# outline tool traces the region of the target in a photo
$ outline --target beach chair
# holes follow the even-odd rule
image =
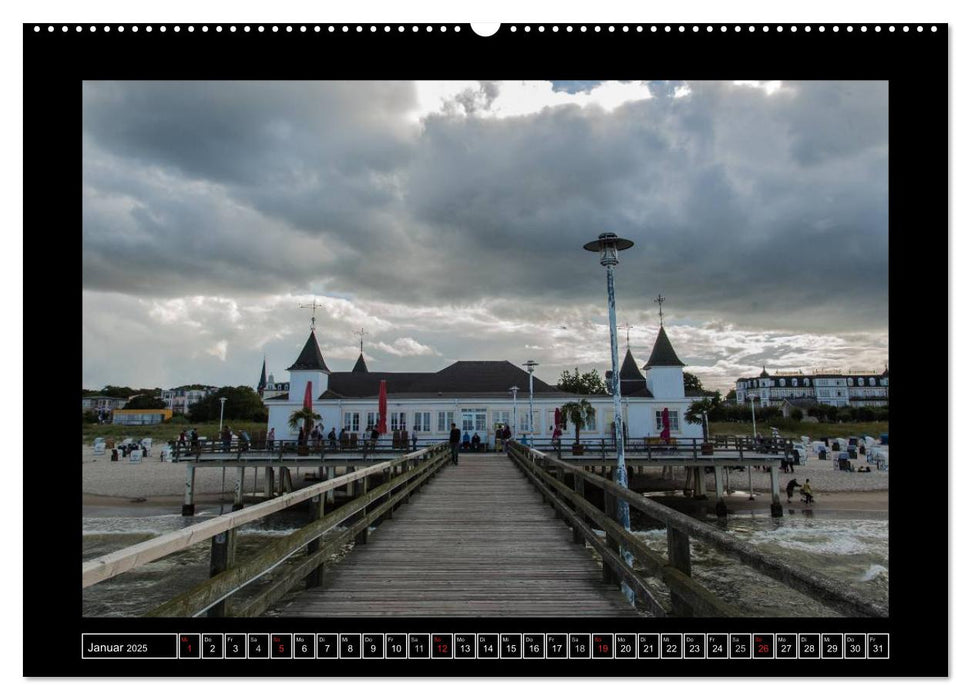
[[[105,455],[105,438],[100,438],[95,438],[93,446],[95,455]]]
[[[152,438],[144,438],[140,441],[143,448],[147,449],[146,456],[151,456],[151,451],[153,440]]]

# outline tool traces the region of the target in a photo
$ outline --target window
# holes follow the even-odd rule
[[[525,433],[529,431],[529,410],[527,406],[525,409],[519,409],[518,413],[519,425],[518,429],[520,433]],[[533,410],[533,428],[536,433],[541,433],[543,429],[540,423],[540,415],[539,411]]]
[[[668,416],[670,429],[672,432],[680,430],[679,425],[679,413],[675,410],[668,410]],[[663,410],[659,410],[655,412],[656,420],[656,429],[659,431],[663,430]]]
[[[414,425],[413,429],[416,431],[426,432],[430,432],[431,428],[431,423],[430,412],[415,412]]]
[[[461,427],[463,431],[475,432],[484,432],[486,429],[486,408],[467,408],[462,410],[462,423]]]
[[[343,424],[345,429],[354,432],[360,431],[360,414],[356,412],[345,412]]]
[[[451,425],[454,421],[454,413],[451,411],[440,411],[438,414],[438,432],[449,432],[451,428]]]
[[[493,410],[493,430],[495,430],[496,424],[507,425],[512,425],[511,416],[511,411],[505,411]]]
[[[392,412],[390,415],[390,430],[403,430],[407,429],[406,414],[403,412]]]
[[[378,412],[370,411],[367,414],[367,418],[366,425],[368,429],[376,426],[378,422],[379,416]]]
[[[875,386],[876,383],[875,378],[871,377],[870,379],[869,377],[869,385],[871,386]]]

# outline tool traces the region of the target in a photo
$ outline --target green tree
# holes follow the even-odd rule
[[[566,370],[562,372],[561,377],[557,384],[557,388],[563,391],[571,393],[588,395],[595,394],[604,395],[608,393],[606,384],[600,376],[595,368],[583,374],[575,367],[573,374]]]
[[[731,389],[725,397],[725,401],[733,402],[733,403],[737,401],[736,389]]]
[[[595,409],[585,398],[575,402],[568,402],[561,407],[561,416],[566,420],[574,424],[575,428],[575,444],[579,444],[580,440],[580,431],[587,423],[595,418]]]
[[[685,391],[704,391],[701,381],[697,376],[689,372],[683,372],[684,386]]]
[[[157,397],[145,394],[138,394],[126,403],[125,409],[160,409],[167,408],[165,401]]]
[[[254,389],[248,386],[240,386],[236,387],[224,386],[189,408],[189,419],[194,422],[216,421],[220,416],[220,398],[225,397],[226,399],[223,415],[224,420],[241,420],[261,422],[266,420],[268,412],[261,399]]]

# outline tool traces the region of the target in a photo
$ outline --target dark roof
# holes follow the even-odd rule
[[[259,390],[263,390],[267,386],[266,371],[266,362],[264,358],[260,377],[257,388]]]
[[[762,371],[759,376],[759,378],[769,378],[770,376],[767,372],[764,365]]]
[[[649,359],[645,366],[645,369],[657,366],[684,366],[684,363],[679,360],[667,336],[663,326],[661,326],[651,354]]]
[[[640,371],[629,348],[628,348],[620,370],[620,392],[621,396],[644,396],[643,390],[650,397],[650,393],[646,388],[645,377]],[[606,374],[608,381],[611,374],[609,370]],[[608,382],[608,389],[611,387]]]
[[[313,330],[310,335],[303,349],[294,364],[287,368],[287,371],[302,370],[317,370],[329,372],[322,356]]]
[[[521,396],[528,396],[529,386],[529,376],[527,372],[507,361],[458,361],[437,372],[332,372],[329,378],[329,392],[318,398],[348,398],[377,396],[381,380],[386,380],[388,395],[420,397],[489,395],[508,396],[511,385],[519,386]],[[533,381],[533,395],[572,396],[568,393],[560,391],[534,376]]]
[[[356,363],[351,371],[357,373],[367,373],[368,369],[362,354],[361,353]]]

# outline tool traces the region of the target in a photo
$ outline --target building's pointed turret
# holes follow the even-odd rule
[[[313,397],[317,397],[327,391],[329,370],[322,356],[314,331],[311,330],[309,337],[296,361],[287,369],[290,373],[290,383],[289,402],[302,402],[307,382],[311,383]]]
[[[312,330],[300,354],[294,364],[289,367],[287,371],[304,370],[312,370],[330,372],[322,356],[314,331]]]
[[[683,367],[684,365],[677,356],[670,342],[662,325],[660,329],[651,354],[649,359],[644,368],[649,369],[653,367],[673,367],[671,366]]]
[[[350,370],[354,373],[367,373],[368,369],[362,353],[357,360],[352,370]]]
[[[257,389],[258,394],[262,396],[267,385],[266,364],[265,356],[264,358],[261,373]]]
[[[655,398],[666,399],[685,398],[683,369],[684,363],[678,358],[662,324],[659,330],[650,358],[643,368],[647,370],[646,384],[648,389]]]
[[[759,376],[759,378],[768,378],[771,376],[767,372],[764,365],[763,364],[762,371]]]

